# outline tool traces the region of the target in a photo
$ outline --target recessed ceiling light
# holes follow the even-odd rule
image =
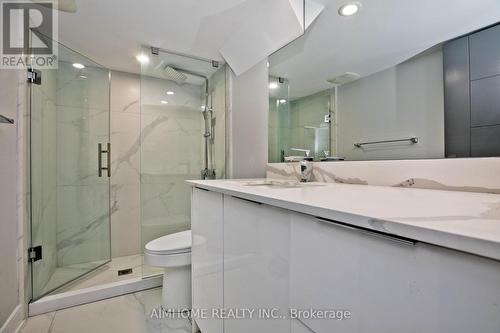
[[[341,6],[338,11],[339,15],[344,16],[351,16],[357,13],[359,10],[361,6],[360,4],[356,2],[351,2],[353,3],[348,3]]]
[[[167,95],[174,95],[174,92],[172,91],[167,91],[167,93],[166,91]]]
[[[287,100],[285,99],[280,99],[279,102],[281,104],[283,104],[287,102]]]
[[[168,104],[168,101],[163,100],[162,99],[161,104]]]
[[[137,62],[138,60],[141,64],[145,64],[149,62],[149,57],[145,54],[142,53],[136,56]]]
[[[82,69],[86,67],[82,64],[78,63],[73,63],[73,67],[78,69]]]
[[[269,85],[269,89],[276,89],[278,88],[278,84],[275,82],[271,82]]]

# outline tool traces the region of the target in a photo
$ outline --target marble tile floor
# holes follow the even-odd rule
[[[109,283],[121,281],[129,279],[142,277],[144,271],[148,277],[156,274],[160,274],[164,271],[160,268],[143,265],[142,253],[137,255],[133,255],[113,258],[110,262],[66,285],[53,291],[51,294],[77,290]],[[61,284],[62,281],[67,281],[88,271],[89,264],[80,264],[57,268],[45,288],[47,290],[51,290]],[[127,268],[132,268],[132,273],[119,276],[118,271]]]
[[[28,318],[21,329],[20,333],[65,333],[69,332],[76,333],[109,333],[113,332],[128,333],[191,333],[191,326],[188,319],[158,319],[152,309],[159,309],[161,305],[161,287],[152,289],[78,306]]]

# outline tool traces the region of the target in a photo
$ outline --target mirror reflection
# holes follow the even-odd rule
[[[308,158],[320,161],[442,158],[500,156],[500,24],[500,3],[487,0],[471,1],[457,1],[454,7],[446,6],[446,15],[428,10],[437,2],[425,0],[412,3],[389,0],[381,2],[342,2],[330,0],[315,0],[323,9],[309,25],[304,35],[273,54],[269,59],[269,162],[295,161]]]

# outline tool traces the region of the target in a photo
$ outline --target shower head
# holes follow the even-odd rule
[[[167,65],[164,69],[163,74],[167,79],[175,82],[180,85],[182,85],[187,80],[187,76],[183,73],[174,68],[174,67]]]

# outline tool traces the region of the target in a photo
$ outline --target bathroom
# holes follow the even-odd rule
[[[500,328],[500,98],[500,5],[495,0],[421,1],[412,3],[323,0],[262,0],[161,3],[147,1],[20,0],[1,1],[3,29],[0,74],[0,282],[0,333],[29,332],[371,332],[497,332]]]

